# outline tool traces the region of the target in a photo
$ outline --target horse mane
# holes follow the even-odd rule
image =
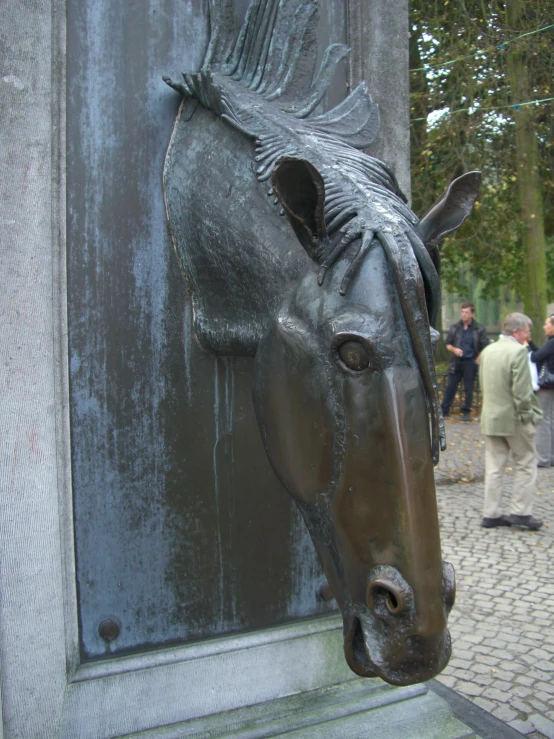
[[[413,231],[418,219],[409,208],[393,172],[382,162],[360,151],[373,143],[379,128],[379,108],[372,100],[364,81],[338,105],[321,115],[315,112],[329,88],[338,64],[351,51],[344,44],[332,44],[326,49],[319,69],[316,74],[317,51],[316,32],[318,0],[252,0],[238,36],[232,0],[209,0],[210,38],[200,71],[183,73],[181,83],[164,76],[165,82],[186,98],[192,97],[255,143],[256,177],[261,182],[267,182],[279,159],[299,157],[319,165],[325,188],[324,216],[328,234],[336,237],[326,254],[319,254],[321,285],[326,270],[353,240],[359,240],[359,247],[341,287],[341,293],[345,294],[349,281],[371,248],[374,232],[364,222],[363,215],[369,204],[383,204],[405,225],[410,236],[379,237],[386,253],[426,392],[432,431],[433,459],[438,462],[439,448],[445,448],[444,427],[438,399],[433,354],[429,331],[440,305],[440,285],[435,267],[425,247]]]
[[[318,5],[318,0],[253,0],[250,5],[243,26],[235,40],[232,0],[209,0],[209,8],[211,31],[210,40],[199,72],[183,73],[183,83],[167,82],[184,94],[200,100],[205,106],[244,128],[252,137],[256,137],[256,115],[233,109],[232,101],[217,84],[217,77],[224,77],[270,102],[278,101],[279,110],[297,119],[309,119],[312,129],[337,136],[350,145],[359,148],[367,147],[375,138],[379,125],[379,107],[373,103],[363,81],[343,102],[325,114],[313,116],[315,109],[323,99],[330,85],[339,62],[349,54],[349,48],[342,44],[332,44],[326,49],[319,71],[315,76],[317,45],[315,35]]]

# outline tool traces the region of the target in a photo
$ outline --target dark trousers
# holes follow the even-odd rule
[[[460,359],[457,368],[454,373],[449,373],[448,378],[447,386],[443,397],[442,406],[443,415],[447,415],[454,399],[459,383],[463,378],[465,395],[465,402],[461,409],[464,414],[470,412],[473,398],[473,390],[477,367],[473,359]]]

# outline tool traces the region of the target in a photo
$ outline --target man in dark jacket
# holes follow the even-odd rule
[[[473,389],[480,353],[489,343],[489,341],[485,327],[477,323],[474,319],[475,306],[470,302],[463,302],[461,308],[461,320],[450,326],[445,341],[447,350],[453,355],[450,361],[447,387],[443,396],[442,407],[443,416],[448,417],[460,380],[464,380],[465,402],[461,409],[463,420],[471,421],[470,415],[473,397]]]
[[[549,467],[554,466],[554,384],[550,381],[554,374],[554,316],[550,315],[546,320],[543,328],[547,340],[544,346],[539,350],[532,342],[528,342],[532,350],[531,360],[539,365],[539,369],[544,369],[548,373],[539,375],[539,389],[537,396],[543,412],[544,418],[537,431],[536,443],[539,467]]]

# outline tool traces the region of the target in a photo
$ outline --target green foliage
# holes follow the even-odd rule
[[[554,97],[554,28],[538,33],[529,33],[554,22],[554,0],[526,0],[521,28],[507,27],[504,2],[479,0],[411,0],[411,25],[410,68],[427,70],[411,72],[412,187],[415,212],[424,213],[455,177],[466,171],[479,168],[483,173],[483,185],[473,215],[460,230],[446,239],[441,248],[443,285],[451,292],[465,293],[462,265],[469,265],[471,273],[483,281],[485,297],[496,297],[501,286],[511,286],[523,295],[525,268],[522,241],[523,227],[518,192],[513,105],[528,101],[512,99],[507,79],[506,48],[510,43],[519,44],[529,76],[529,100]],[[539,143],[540,169],[546,234],[554,237],[554,103],[548,102],[533,107],[532,125]],[[550,300],[554,297],[554,243],[550,238],[547,257]]]

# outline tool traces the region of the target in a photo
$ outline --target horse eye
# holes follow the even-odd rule
[[[367,368],[370,362],[370,355],[368,350],[361,342],[354,340],[347,340],[338,347],[338,354],[343,363],[349,368],[355,371],[361,371]]]

